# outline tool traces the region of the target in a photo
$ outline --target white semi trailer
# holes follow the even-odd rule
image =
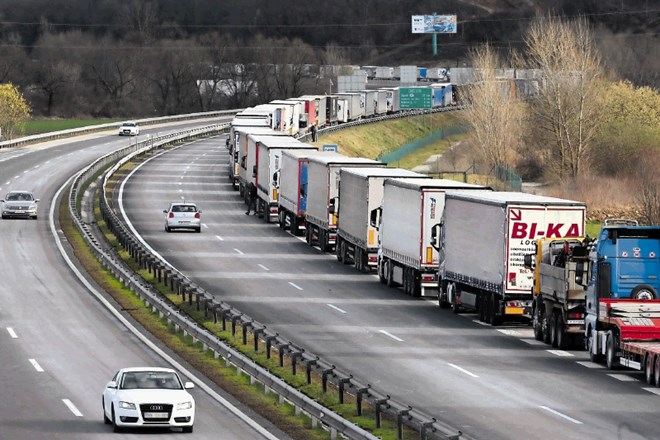
[[[349,167],[341,169],[339,197],[341,201],[338,218],[336,254],[338,260],[346,264],[353,263],[358,270],[364,271],[377,267],[379,246],[378,225],[370,222],[372,213],[380,209],[383,202],[384,180],[391,178],[419,178],[428,179],[428,176],[400,168],[358,168]]]
[[[379,279],[390,287],[401,286],[406,293],[413,296],[437,296],[438,280],[437,272],[438,262],[438,253],[432,243],[432,231],[440,222],[445,204],[445,195],[454,190],[484,190],[486,187],[444,179],[399,178],[385,180],[382,211],[379,230],[381,240],[378,259],[378,270]],[[374,224],[378,224],[378,216],[374,216]]]

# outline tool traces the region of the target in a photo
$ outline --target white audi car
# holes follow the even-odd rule
[[[120,369],[104,389],[102,399],[105,424],[112,424],[115,432],[121,432],[123,428],[163,427],[182,428],[184,433],[192,433],[195,415],[195,403],[193,398],[186,390],[195,387],[192,382],[182,382],[178,374],[173,369],[152,367],[138,367]]]
[[[128,121],[122,123],[119,128],[118,133],[119,136],[138,136],[140,131],[137,123],[133,121]]]

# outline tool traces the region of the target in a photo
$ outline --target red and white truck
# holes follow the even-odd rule
[[[283,132],[277,132],[272,130],[256,127],[254,128],[246,128],[245,131],[240,130],[237,141],[239,160],[239,191],[246,204],[248,203],[248,193],[247,189],[250,183],[256,184],[257,166],[257,150],[260,137],[280,137],[284,138],[289,137],[287,133]]]
[[[445,203],[445,195],[454,190],[487,190],[484,186],[470,184],[444,179],[394,178],[385,180],[382,209],[379,217],[378,210],[372,219],[374,225],[379,225],[380,242],[377,269],[380,280],[391,287],[401,285],[406,293],[413,296],[437,295],[438,280],[437,276],[438,254],[431,244],[434,226],[439,225]]]
[[[441,279],[439,297],[440,307],[447,307],[451,305],[456,313],[462,310],[477,310],[480,320],[497,326],[507,317],[524,315],[529,316],[532,310],[533,273],[525,264],[525,256],[535,252],[535,240],[541,238],[584,237],[586,205],[582,202],[515,192],[457,191],[446,194],[442,225],[434,233],[440,254],[439,275]]]

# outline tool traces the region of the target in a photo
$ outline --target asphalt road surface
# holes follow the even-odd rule
[[[130,366],[169,366],[167,362],[144,344],[111,314],[84,286],[65,263],[51,231],[49,214],[56,192],[70,177],[99,156],[135,141],[135,138],[120,138],[113,132],[15,149],[0,149],[0,195],[12,190],[30,190],[40,199],[38,220],[0,220],[0,370],[0,439],[9,440],[127,438],[135,433],[113,434],[110,426],[104,425],[101,407],[101,391],[119,368]],[[253,439],[265,438],[198,387],[190,391],[198,402],[194,438],[215,439]],[[177,431],[158,430],[149,432],[149,438],[192,438]],[[139,138],[175,130],[162,126],[144,128]],[[181,371],[185,381],[197,374],[194,370]],[[177,126],[208,125],[208,122],[186,122]],[[55,235],[61,238],[61,232],[55,224]],[[277,436],[278,431],[267,425]],[[222,396],[222,391],[212,387]]]
[[[362,274],[309,246],[301,240],[255,216],[245,216],[246,207],[228,182],[228,154],[222,138],[193,142],[150,160],[134,172],[126,184],[123,199],[127,217],[148,244],[164,258],[210,292],[287,338],[367,383],[479,439],[660,439],[660,396],[657,389],[646,387],[639,372],[611,371],[589,362],[585,351],[557,351],[535,341],[528,326],[518,324],[495,328],[478,323],[476,315],[456,315],[438,308],[437,301],[415,299],[379,283],[373,274]],[[202,211],[202,234],[191,232],[165,233],[163,211],[171,201],[184,200],[196,202]]]

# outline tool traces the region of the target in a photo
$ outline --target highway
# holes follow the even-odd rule
[[[57,191],[76,173],[99,156],[133,142],[135,138],[121,138],[113,131],[20,148],[0,150],[0,195],[12,190],[31,190],[40,199],[38,220],[0,220],[0,263],[2,277],[0,289],[0,438],[10,440],[127,438],[133,433],[114,434],[111,427],[102,422],[101,391],[118,369],[127,366],[170,366],[166,360],[142,342],[111,314],[109,310],[83,285],[65,261],[57,246],[57,239],[64,238],[56,222],[51,226],[50,213]],[[194,437],[204,439],[248,439],[265,438],[198,387],[191,391],[198,405]],[[184,127],[208,125],[208,121],[187,122],[175,126],[143,127],[140,139]],[[149,438],[191,438],[179,431],[155,430]],[[183,363],[185,371],[180,371],[185,381],[201,376]],[[249,416],[256,417],[212,384],[211,389],[235,404]],[[287,438],[269,424],[265,426],[279,438]],[[71,251],[64,239],[64,249]]]
[[[222,138],[194,142],[149,160],[133,173],[126,184],[123,197],[126,216],[146,242],[164,258],[205,289],[307,350],[315,353],[356,378],[479,439],[659,439],[660,396],[657,389],[646,386],[640,373],[608,370],[590,362],[585,351],[557,351],[534,340],[530,327],[521,324],[495,328],[479,323],[475,314],[456,315],[438,308],[437,301],[415,299],[379,283],[373,274],[361,274],[308,246],[300,239],[254,216],[245,216],[246,207],[228,182],[228,154]],[[182,199],[196,202],[202,211],[202,234],[190,232],[165,233],[162,210],[172,201]]]

